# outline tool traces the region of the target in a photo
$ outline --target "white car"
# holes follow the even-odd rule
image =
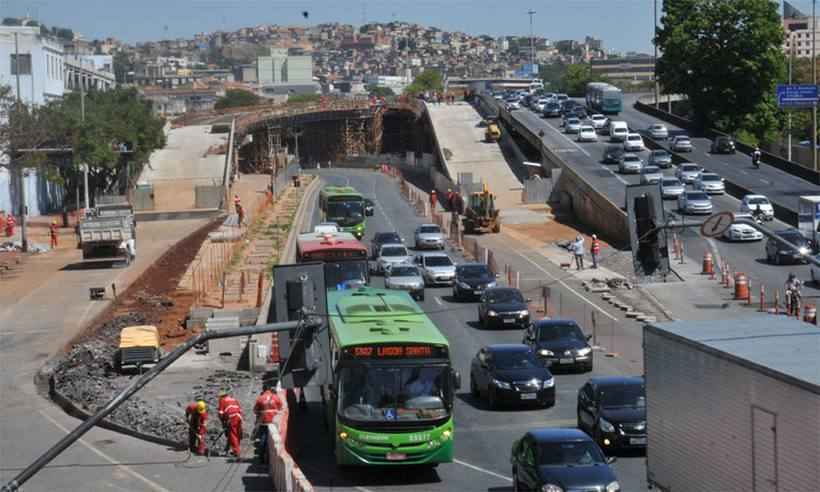
[[[577,140],[579,142],[596,142],[598,138],[595,130],[592,126],[586,125],[581,125],[578,133]]]
[[[675,152],[692,152],[693,146],[689,137],[684,135],[679,135],[671,138],[670,145],[671,150]]]
[[[661,181],[661,190],[662,198],[667,199],[676,198],[683,194],[686,190],[684,184],[680,182],[677,178],[671,177],[664,177]]]
[[[651,138],[658,140],[667,139],[669,135],[667,127],[665,125],[656,123],[651,125],[647,128],[647,132]]]
[[[639,152],[645,149],[644,143],[642,137],[637,133],[628,133],[624,142],[624,149],[628,152]]]
[[[376,261],[376,271],[383,274],[395,265],[398,264],[405,264],[411,262],[411,257],[409,251],[404,245],[396,244],[384,244],[380,249]]]
[[[419,254],[415,257],[414,262],[421,271],[424,282],[426,286],[441,284],[452,285],[455,278],[456,265],[445,252],[430,252]]]
[[[569,134],[578,133],[581,127],[581,123],[580,119],[573,117],[567,119],[564,125],[564,129],[565,133]]]
[[[679,165],[676,171],[675,176],[681,181],[686,184],[693,184],[701,172],[702,168],[696,164],[692,163],[686,163]]]
[[[722,236],[725,240],[732,241],[758,241],[763,239],[765,235],[750,225],[739,223],[732,223],[729,227],[723,234]],[[735,214],[735,218],[741,218],[751,220],[753,220],[753,216],[750,214]]]
[[[548,101],[549,100],[545,98],[541,98],[536,101],[533,105],[533,110],[540,113],[543,112],[544,108]]]
[[[623,174],[630,173],[636,174],[640,172],[643,166],[643,161],[636,154],[628,153],[623,155],[619,164],[619,172]]]
[[[521,107],[520,102],[517,100],[510,100],[506,101],[506,106],[508,111],[519,110]]]
[[[740,208],[740,213],[745,213],[752,214],[759,209],[763,214],[762,216],[764,220],[769,221],[774,220],[774,210],[772,204],[766,196],[757,194],[748,194],[750,195],[745,195],[741,201]]]
[[[695,180],[693,186],[694,189],[711,194],[721,194],[725,193],[725,188],[724,179],[717,174],[705,172],[701,172]]]
[[[595,130],[602,130],[606,125],[608,118],[601,114],[592,114],[589,118],[592,125]]]

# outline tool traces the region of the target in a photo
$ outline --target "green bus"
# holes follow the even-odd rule
[[[326,186],[321,190],[319,198],[319,206],[323,216],[323,220],[337,223],[343,232],[352,233],[357,239],[361,239],[365,233],[366,223],[365,197],[350,186]]]
[[[453,398],[460,385],[460,376],[452,367],[447,339],[406,292],[365,287],[352,290],[327,291],[333,381],[329,390],[328,421],[332,432],[337,465],[435,465],[453,460]]]

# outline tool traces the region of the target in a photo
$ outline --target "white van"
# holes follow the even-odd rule
[[[611,121],[609,124],[609,133],[610,141],[615,142],[624,142],[629,132],[628,126],[626,122],[622,121]]]

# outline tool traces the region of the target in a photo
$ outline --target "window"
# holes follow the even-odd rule
[[[11,53],[11,75],[17,75],[19,70],[19,75],[31,75],[32,71],[31,60],[31,54],[19,54],[19,60],[17,55]]]

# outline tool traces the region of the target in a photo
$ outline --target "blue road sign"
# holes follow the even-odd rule
[[[778,84],[776,93],[779,107],[798,108],[803,108],[812,107],[817,104],[818,96],[818,90],[816,85],[806,84]]]

